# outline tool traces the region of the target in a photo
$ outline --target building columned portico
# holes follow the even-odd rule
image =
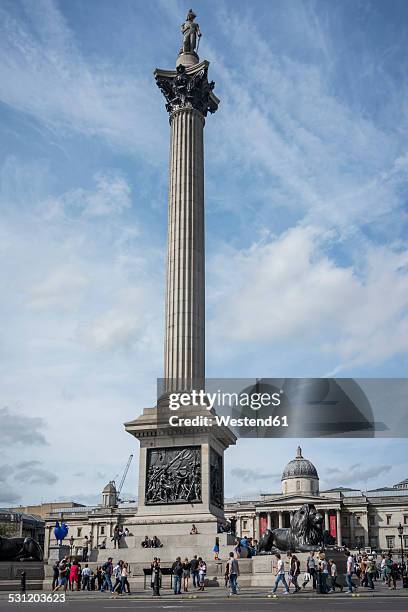
[[[307,503],[314,504],[316,508],[324,518],[323,528],[334,538],[337,544],[341,546],[343,541],[342,524],[342,494],[338,491],[319,493],[319,478],[317,470],[311,461],[303,457],[301,448],[298,446],[296,457],[287,464],[283,471],[281,480],[282,486],[282,494],[263,494],[257,500],[247,501],[231,502],[226,505],[226,511],[235,513],[237,521],[237,534],[258,539],[266,529],[284,528],[290,526],[293,513],[297,511],[301,505]]]
[[[325,519],[323,525],[339,546],[344,544],[352,549],[369,548],[378,551],[393,551],[399,553],[399,523],[404,527],[403,540],[404,549],[408,550],[408,496],[405,481],[390,487],[368,491],[341,487],[319,492],[319,479],[317,471],[313,464],[302,456],[302,452],[299,447],[296,457],[286,465],[282,475],[282,491],[289,479],[293,480],[295,492],[263,494],[251,499],[238,499],[226,501],[224,507],[226,517],[236,519],[236,535],[258,539],[267,528],[289,527],[292,515],[305,503],[312,503]],[[111,482],[102,491],[102,502],[99,506],[87,507],[72,503],[62,504],[60,508],[48,506],[45,515],[46,522],[45,555],[47,559],[49,546],[56,546],[56,541],[53,532],[56,520],[63,520],[68,523],[74,542],[74,550],[80,550],[86,534],[94,551],[91,558],[96,561],[97,555],[95,550],[104,545],[108,548],[112,547],[111,537],[116,524],[129,529],[130,535],[126,539],[126,546],[131,549],[135,546],[139,558],[141,535],[135,531],[141,518],[140,507],[117,504],[117,498]],[[163,517],[160,521],[152,520],[145,516],[143,520],[143,533],[163,539]],[[314,494],[302,492],[310,491],[312,484],[307,482],[309,478],[313,480]],[[31,507],[30,511],[40,513],[40,508]]]

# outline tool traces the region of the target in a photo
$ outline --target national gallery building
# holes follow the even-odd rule
[[[398,554],[402,545],[408,551],[408,480],[386,488],[363,492],[359,490],[341,487],[320,492],[318,471],[312,462],[303,456],[302,451],[298,446],[296,457],[287,464],[282,473],[282,493],[261,494],[255,499],[227,500],[224,505],[225,517],[236,521],[236,534],[241,537],[246,536],[258,539],[267,528],[289,527],[292,513],[305,503],[313,504],[324,518],[324,527],[335,539],[338,545],[345,545],[353,549],[368,548],[378,551],[394,551]],[[49,547],[57,545],[53,531],[56,520],[65,520],[69,526],[73,552],[80,553],[85,535],[89,536],[93,549],[112,546],[111,539],[116,525],[129,529],[132,535],[138,516],[138,509],[136,505],[118,504],[115,485],[110,481],[103,490],[101,504],[94,506],[85,506],[71,502],[46,508],[45,518],[45,555],[47,559]],[[156,522],[149,525],[147,520],[143,531],[151,537],[155,535],[161,538],[161,525]],[[140,546],[141,536],[127,538],[130,546]],[[402,543],[398,533],[399,523],[403,528]],[[194,522],[191,517],[185,517],[189,527],[189,521]],[[30,511],[36,511],[33,506]]]
[[[312,503],[324,517],[324,527],[335,539],[338,544],[357,549],[369,547],[374,550],[400,550],[401,542],[398,532],[399,523],[404,528],[403,537],[403,547],[408,550],[408,479],[391,487],[363,492],[359,490],[341,487],[324,491],[319,491],[319,478],[316,466],[302,455],[302,449],[298,447],[296,457],[287,464],[283,471],[281,480],[282,492],[261,495],[255,499],[230,501],[225,504],[225,512],[227,517],[236,519],[236,530],[238,535],[252,537],[258,539],[266,528],[289,527],[292,513],[305,503]]]

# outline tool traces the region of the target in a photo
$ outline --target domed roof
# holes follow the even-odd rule
[[[103,493],[116,493],[116,489],[114,481],[110,481],[105,487],[104,486]]]
[[[318,474],[316,469],[314,465],[307,459],[303,458],[302,453],[300,446],[297,449],[297,454],[296,458],[292,460],[288,463],[284,469],[281,481],[290,478],[296,478],[300,477],[318,479]]]

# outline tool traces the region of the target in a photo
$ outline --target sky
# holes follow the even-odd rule
[[[136,494],[138,444],[122,427],[155,402],[157,376],[162,376],[169,127],[164,101],[152,77],[155,67],[173,69],[181,40],[179,27],[191,3],[168,0],[2,0],[0,7],[0,287],[0,506],[58,500],[98,503],[104,484],[121,473],[131,452],[135,455],[124,489],[129,498]],[[205,130],[206,163],[207,327],[207,375],[211,377],[405,377],[408,364],[408,248],[407,244],[408,114],[408,75],[406,68],[408,5],[404,0],[383,1],[335,0],[198,0],[192,5],[201,28],[200,59],[208,59],[220,106],[216,114],[207,118]],[[321,487],[348,486],[365,489],[394,484],[408,476],[407,440],[281,440],[242,440],[225,454],[225,485],[227,498],[279,490],[283,466],[295,456],[298,441],[321,475]]]

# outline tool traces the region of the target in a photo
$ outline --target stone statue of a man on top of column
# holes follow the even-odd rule
[[[180,53],[195,53],[198,48],[199,41],[201,34],[199,25],[193,21],[196,17],[195,13],[190,9],[186,17],[186,21],[181,25],[181,29],[183,36],[183,44]]]

